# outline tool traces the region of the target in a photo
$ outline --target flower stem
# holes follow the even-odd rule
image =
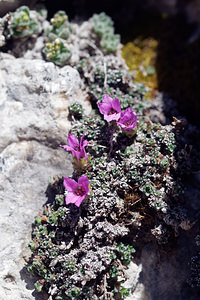
[[[113,141],[114,143],[113,138],[114,134],[116,129],[115,124],[111,123],[110,130],[110,136],[109,140],[110,148],[108,155],[109,159],[111,155],[113,150]]]

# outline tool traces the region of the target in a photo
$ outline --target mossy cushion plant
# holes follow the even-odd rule
[[[55,39],[60,38],[66,40],[67,40],[70,35],[72,31],[72,29],[68,21],[68,17],[64,11],[58,11],[53,17],[50,21],[50,26],[49,26],[45,29],[45,33],[46,35],[50,41],[54,41]]]
[[[120,35],[115,34],[111,34],[107,33],[109,34],[105,34],[102,39],[101,38],[100,44],[102,48],[106,53],[115,52],[117,48],[120,43]]]
[[[153,209],[161,221],[170,210],[170,204],[175,198],[174,188],[178,186],[175,177],[175,160],[174,153],[175,147],[174,130],[172,126],[163,126],[149,122],[142,121],[142,117],[137,117],[137,111],[133,111],[130,107],[122,109],[119,99],[104,94],[103,99],[98,102],[98,109],[90,116],[84,116],[80,119],[74,119],[71,132],[68,136],[67,145],[61,145],[65,150],[71,152],[74,159],[74,172],[72,178],[56,178],[50,185],[57,195],[53,203],[44,207],[43,213],[36,217],[33,233],[33,238],[29,245],[33,253],[32,262],[28,269],[42,278],[36,282],[37,291],[46,289],[53,299],[104,299],[124,299],[128,296],[130,291],[122,285],[125,280],[124,270],[130,262],[135,251],[134,247],[127,243],[133,233],[140,229],[146,218],[149,223],[147,214]]]
[[[10,15],[5,18],[5,21],[3,18],[3,26],[5,22],[6,24],[7,22],[6,28],[4,31],[4,35],[5,35],[7,39],[12,37],[13,38],[17,38],[15,39],[29,37],[40,32],[41,28],[40,24],[36,17],[37,14],[36,11],[34,16],[32,16],[30,11],[28,7],[27,6],[23,6],[19,8],[14,12],[9,14]],[[39,15],[38,13],[38,17],[39,19]]]
[[[93,29],[96,34],[100,40],[100,44],[102,48],[102,50],[106,53],[111,53],[116,51],[120,43],[120,36],[116,34],[114,34],[114,28],[112,19],[103,12],[99,14],[94,14],[92,18]]]
[[[66,47],[62,41],[58,39],[51,43],[46,43],[45,48],[44,46],[43,52],[47,60],[55,63],[56,65],[61,66],[65,65],[70,58],[72,54],[70,50],[66,48]]]

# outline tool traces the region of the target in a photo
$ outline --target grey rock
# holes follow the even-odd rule
[[[47,200],[45,196],[45,191],[47,187],[49,179],[51,175],[69,176],[72,172],[72,166],[68,155],[61,149],[53,149],[34,141],[29,140],[10,144],[1,152],[0,159],[0,166],[1,170],[0,175],[1,188],[0,193],[0,205],[1,209],[0,226],[1,230],[0,245],[1,256],[0,259],[0,299],[35,299],[31,294],[33,291],[34,286],[30,289],[26,289],[27,282],[31,282],[31,277],[25,270],[24,266],[31,254],[27,246],[31,236],[31,225],[34,220],[34,216],[38,214],[38,211],[42,211],[42,206]],[[33,282],[37,279],[32,279]]]
[[[1,54],[0,71],[0,119],[1,123],[0,138],[0,261],[0,299],[16,300],[21,299],[47,299],[44,294],[40,296],[33,294],[35,278],[31,278],[25,269],[25,265],[31,254],[27,245],[31,237],[31,227],[34,217],[46,202],[45,191],[48,185],[48,179],[52,176],[70,176],[72,172],[72,165],[70,155],[60,148],[58,144],[65,144],[70,125],[68,118],[68,106],[75,101],[81,102],[87,114],[91,108],[85,100],[85,95],[82,89],[82,83],[77,71],[69,66],[58,68],[52,63],[48,63],[41,60],[32,60],[21,58],[17,59],[7,54]]]
[[[140,264],[137,265],[136,263],[132,262],[131,262],[128,268],[125,272],[127,279],[123,285],[126,288],[130,289],[130,295],[125,299],[128,300],[146,300],[148,299],[145,291],[145,287],[143,283],[140,282],[139,278],[142,271],[142,265]]]
[[[0,71],[0,118],[1,122],[0,143],[0,151],[10,144],[14,142],[31,139],[42,142],[46,145],[56,147],[61,143],[65,142],[67,132],[70,126],[68,119],[68,106],[72,103],[77,101],[85,107],[85,111],[88,115],[91,109],[89,104],[85,99],[85,95],[82,89],[82,83],[78,72],[69,66],[61,68],[56,67],[53,63],[48,63],[41,60],[28,60],[22,58],[16,59],[11,56],[1,54]]]
[[[190,275],[190,267],[189,263],[193,252],[194,242],[190,232],[184,231],[179,237],[177,241],[177,245],[166,247],[164,250],[150,243],[143,246],[140,257],[134,260],[129,266],[125,273],[126,273],[127,279],[123,285],[125,287],[130,289],[130,296],[125,299],[128,300],[184,300],[188,299],[193,300],[199,299],[198,290],[191,289],[187,283]]]

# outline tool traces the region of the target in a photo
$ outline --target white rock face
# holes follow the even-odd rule
[[[31,60],[20,58],[16,59],[9,55],[1,54],[0,69],[0,118],[1,122],[0,141],[0,152],[11,143],[20,141],[33,139],[42,142],[46,145],[55,147],[65,140],[67,132],[70,126],[68,119],[68,106],[73,102],[77,102],[83,104],[88,114],[90,110],[90,106],[84,99],[84,95],[82,91],[82,83],[78,72],[69,66],[61,68],[56,67],[53,63],[48,63],[41,60]]]
[[[68,107],[70,103],[78,101],[89,114],[90,107],[85,98],[80,77],[76,70],[68,66],[61,68],[56,67],[53,63],[48,63],[41,60],[30,60],[22,58],[17,59],[7,54],[1,54],[0,69],[0,194],[0,300],[35,299],[35,295],[33,283],[36,279],[30,277],[25,268],[25,261],[30,257],[30,252],[27,246],[31,236],[31,227],[34,217],[46,202],[45,191],[50,177],[55,175],[62,176],[71,176],[72,168],[70,157],[63,149],[59,148],[59,144],[65,144],[70,125],[68,118]],[[46,299],[46,295],[37,295],[37,299]]]
[[[129,265],[127,270],[125,272],[127,278],[126,282],[122,285],[126,288],[129,288],[130,290],[130,294],[127,298],[126,296],[126,300],[148,300],[148,298],[147,298],[144,285],[140,282],[139,283],[139,278],[141,274],[142,270],[142,265],[140,264],[137,265],[137,264],[132,261],[131,261],[130,265]]]

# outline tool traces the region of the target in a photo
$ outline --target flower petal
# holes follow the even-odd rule
[[[65,149],[67,151],[75,151],[74,148],[67,145],[63,145],[63,147],[61,144],[61,147]]]
[[[82,157],[82,156],[81,152],[77,151],[74,150],[72,153],[74,157],[78,160]]]
[[[85,133],[83,133],[83,134],[80,141],[80,158],[78,159],[83,158],[87,161],[88,160],[87,157],[86,153],[85,148],[88,144],[89,142],[87,140],[83,141],[83,139],[85,135]]]
[[[112,122],[110,121],[114,120],[118,121],[120,118],[121,113],[113,113],[115,114],[108,115],[104,115],[104,119],[108,122]]]
[[[77,137],[72,134],[68,134],[67,142],[69,146],[74,148],[74,147],[78,146],[79,148],[79,142],[77,138]]]
[[[89,191],[89,185],[90,183],[86,175],[82,176],[78,179],[78,184],[82,185],[86,192],[87,195]]]
[[[71,151],[74,158],[75,157],[78,161],[80,159],[82,155],[81,152],[82,151],[78,151],[74,150],[75,149],[69,146],[65,145],[60,147],[64,148],[66,151]]]
[[[63,183],[65,188],[68,192],[74,192],[76,189],[78,185],[78,183],[74,180],[70,178],[66,178],[65,176]]]
[[[86,149],[82,148],[80,154],[80,159],[84,159],[83,158],[87,161],[88,161],[87,155],[85,150]]]
[[[132,131],[137,125],[137,115],[129,106],[125,111],[121,113],[121,117],[119,121],[119,122],[116,123],[118,124],[116,125],[121,126],[121,128],[128,131]]]
[[[83,141],[82,147],[84,148],[88,145],[89,141],[85,140],[86,141]]]
[[[73,203],[78,207],[79,207],[84,199],[86,198],[86,195],[82,195],[84,196],[78,196],[78,199]]]
[[[108,114],[112,108],[112,107],[111,103],[97,103],[99,110],[101,114]]]
[[[116,98],[117,99],[113,99],[112,104],[112,108],[118,112],[118,113],[121,112],[121,108],[120,101]]]
[[[61,147],[65,149],[66,151],[68,146],[66,145],[58,145]]]
[[[75,194],[70,192],[70,193],[67,194],[65,198],[66,205],[70,204],[71,203],[75,203],[78,199],[79,201],[80,196],[79,196]]]
[[[80,144],[81,147],[82,143],[82,142],[84,138],[85,134],[84,132],[82,136],[81,135]]]
[[[113,100],[109,95],[105,94],[103,96],[103,103],[107,104],[111,104]]]

